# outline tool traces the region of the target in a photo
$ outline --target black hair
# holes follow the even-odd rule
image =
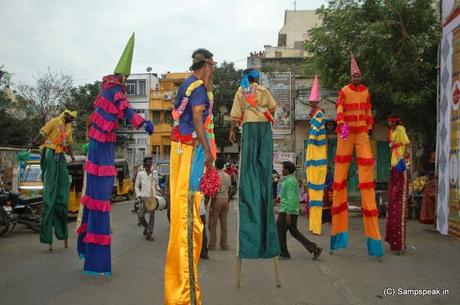
[[[284,161],[283,164],[283,168],[287,170],[289,174],[291,174],[295,172],[296,171],[296,167],[295,166],[292,162],[288,161]]]
[[[213,52],[212,54],[209,50],[202,48],[200,48],[196,50],[192,53],[193,64],[190,68],[191,71],[195,71],[200,69],[204,67],[205,63],[205,60],[204,59],[210,59],[213,57]],[[199,57],[199,55],[203,55],[201,56],[205,58],[203,59],[204,60],[200,60],[196,57]]]
[[[215,167],[220,170],[223,169],[223,168],[225,164],[225,160],[222,158],[217,158],[215,162]]]
[[[243,74],[246,74],[251,73],[249,72],[256,70],[253,68],[250,68],[243,70]],[[248,78],[249,82],[256,82],[259,80],[249,75]]]
[[[145,162],[153,160],[152,157],[146,157],[143,159],[143,163],[147,163]]]

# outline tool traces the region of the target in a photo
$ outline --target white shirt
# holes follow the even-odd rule
[[[137,174],[135,185],[135,191],[136,197],[151,197],[156,195],[157,193],[157,185],[155,177],[153,172],[151,172],[149,176],[146,171],[142,171]]]

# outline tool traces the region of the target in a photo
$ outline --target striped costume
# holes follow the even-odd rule
[[[106,276],[111,276],[111,242],[110,221],[111,199],[114,180],[116,176],[115,157],[116,131],[118,127],[118,119],[126,118],[138,130],[146,121],[132,109],[125,95],[125,88],[116,75],[110,75],[103,78],[101,91],[94,103],[95,109],[90,117],[91,127],[88,133],[90,140],[87,162],[85,166],[86,176],[86,191],[80,202],[84,205],[82,222],[77,230],[78,236],[78,253],[80,257],[85,259],[84,268],[84,274],[102,274]]]
[[[306,151],[306,172],[310,210],[309,231],[315,234],[321,235],[323,197],[325,185],[325,181],[327,169],[327,151],[325,129],[325,123],[322,110],[319,107],[313,114],[310,121],[311,128],[309,134],[308,145]]]

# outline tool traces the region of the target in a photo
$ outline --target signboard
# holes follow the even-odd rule
[[[308,100],[310,95],[311,88],[306,89],[297,89],[297,95],[298,95],[295,99],[295,120],[309,120],[309,114],[311,110],[311,107]],[[336,103],[337,93],[333,91],[329,90],[320,90],[320,96],[322,97],[320,101],[319,106],[324,109],[324,118],[327,120],[334,120],[336,113],[335,105]]]
[[[452,66],[453,73],[451,97],[450,103],[451,111],[450,131],[451,135],[450,140],[449,175],[450,179],[449,192],[449,215],[448,224],[450,233],[455,236],[460,237],[460,216],[459,211],[460,193],[459,188],[460,184],[459,169],[460,145],[460,113],[459,109],[460,99],[460,27],[457,27],[453,32],[452,43],[453,47]]]
[[[289,161],[295,164],[296,162],[296,154],[293,152],[274,152],[273,155],[273,167],[278,173],[281,177],[282,171],[282,163],[285,161]]]
[[[260,79],[261,84],[270,91],[277,104],[274,116],[273,133],[276,134],[291,134],[292,124],[292,115],[291,84],[291,72],[275,72],[273,73],[262,73]]]

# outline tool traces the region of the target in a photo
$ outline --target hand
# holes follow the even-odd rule
[[[154,127],[153,123],[149,120],[146,120],[144,123],[144,127],[146,131],[149,135],[152,135],[154,131]]]
[[[291,224],[291,214],[286,214],[286,219],[285,217],[286,224],[290,226]]]
[[[229,134],[229,141],[233,144],[237,143],[236,142],[236,135],[234,130],[231,130]]]
[[[205,155],[206,153],[205,161],[204,163],[206,167],[211,167],[213,164],[214,159],[212,154],[211,151],[206,151]]]

